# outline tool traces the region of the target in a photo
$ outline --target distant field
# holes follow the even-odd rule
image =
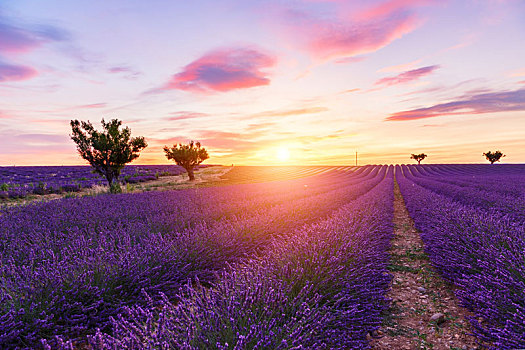
[[[11,167],[0,167],[0,199],[9,199],[24,198],[30,195],[61,194],[67,192],[79,192],[84,189],[88,189],[98,185],[105,186],[107,181],[104,178],[93,172],[91,166],[13,166]],[[123,169],[119,180],[124,184],[133,184],[152,181],[164,176],[177,176],[186,172],[182,167],[175,165],[128,165]],[[198,168],[204,168],[207,166],[203,165]]]
[[[287,180],[301,178],[317,175],[329,172],[351,172],[357,170],[359,167],[343,166],[236,166],[224,175],[221,178],[225,184],[251,183]]]

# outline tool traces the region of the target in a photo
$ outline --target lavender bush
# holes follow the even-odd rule
[[[386,179],[366,194],[343,206],[326,219],[303,227],[284,239],[274,239],[265,253],[257,257],[243,261],[224,273],[208,289],[192,282],[181,289],[179,302],[173,305],[166,296],[156,304],[151,298],[147,307],[128,307],[114,320],[111,335],[99,332],[89,340],[94,349],[331,349],[335,348],[360,349],[367,347],[366,334],[378,328],[381,321],[380,313],[387,305],[384,295],[391,280],[386,269],[388,261],[387,251],[392,237],[393,193],[393,181],[391,171]]]
[[[43,194],[69,192],[76,192],[83,188],[90,188],[96,185],[102,185],[106,182],[98,175],[93,173],[91,167],[87,166],[15,166],[11,167],[0,167],[0,195],[9,198],[23,198],[30,194]],[[122,180],[126,183],[136,183],[154,180],[160,176],[184,174],[185,170],[181,167],[174,165],[128,165],[122,171]]]
[[[386,174],[386,167],[369,167],[355,173],[328,172],[311,178],[273,183],[231,186],[190,190],[65,199],[2,210],[0,216],[0,347],[16,348],[57,347],[81,344],[87,335],[99,330],[109,332],[109,319],[129,307],[143,307],[149,304],[144,292],[157,301],[162,293],[169,302],[177,303],[181,296],[179,290],[190,281],[207,288],[215,281],[220,271],[229,270],[228,266],[265,253],[273,240],[286,239],[303,226],[320,221],[348,203],[376,188]]]
[[[494,349],[513,349],[525,347],[525,226],[522,213],[514,211],[520,207],[525,193],[525,188],[511,195],[497,192],[491,193],[471,185],[462,189],[459,185],[445,184],[434,179],[446,176],[460,177],[460,181],[467,181],[469,166],[463,166],[461,175],[414,174],[417,169],[405,167],[397,167],[397,178],[409,211],[424,241],[426,251],[429,255],[432,263],[444,277],[453,282],[458,288],[456,293],[462,304],[474,312],[476,316],[471,319],[475,334],[479,339],[492,344]],[[505,188],[505,178],[499,170],[495,172],[487,166],[484,174],[480,166],[473,168],[476,178],[484,177],[489,181],[501,181]],[[511,174],[523,170],[523,166],[505,166]],[[522,184],[525,180],[522,175],[519,180]],[[461,192],[466,196],[457,196]],[[508,204],[503,199],[508,197]]]

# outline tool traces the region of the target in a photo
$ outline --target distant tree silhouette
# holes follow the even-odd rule
[[[183,167],[187,171],[190,182],[195,180],[194,172],[193,168],[197,165],[201,164],[205,160],[209,158],[209,156],[205,148],[201,147],[200,142],[189,141],[191,142],[187,146],[179,143],[179,145],[174,145],[170,148],[167,146],[164,147],[166,157],[170,160],[174,160],[176,164]]]
[[[500,151],[498,150],[494,152],[489,151],[484,153],[483,154],[490,163],[493,164],[498,161],[500,161],[501,158],[507,156]]]
[[[72,130],[71,139],[76,143],[78,151],[81,157],[88,161],[96,173],[106,178],[112,193],[122,192],[118,183],[118,178],[122,169],[128,163],[139,157],[139,152],[148,145],[143,137],[137,137],[131,138],[131,132],[129,128],[119,129],[123,122],[117,119],[113,119],[106,123],[103,118],[101,122],[103,128],[102,132],[96,131],[90,121],[85,122],[72,119],[70,123]]]
[[[411,154],[411,155],[410,159],[414,159],[415,160],[420,164],[421,161],[427,157],[427,155],[423,153],[419,154]]]

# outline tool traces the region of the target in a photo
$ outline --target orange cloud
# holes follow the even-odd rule
[[[304,108],[284,110],[278,110],[261,112],[253,115],[248,116],[251,118],[254,117],[282,117],[299,115],[320,113],[330,110],[325,107],[310,107],[308,108]]]

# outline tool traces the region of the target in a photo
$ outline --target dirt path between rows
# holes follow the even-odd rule
[[[441,279],[430,265],[428,258],[423,249],[423,243],[406,208],[402,195],[396,181],[394,193],[395,197],[394,206],[394,237],[391,248],[391,262],[389,268],[393,276],[392,287],[387,296],[393,301],[380,330],[371,339],[371,348],[384,350],[389,349],[453,349],[460,350],[485,349],[478,345],[475,338],[470,335],[470,325],[465,317],[469,315],[468,311],[460,307],[454,295],[452,286]]]

